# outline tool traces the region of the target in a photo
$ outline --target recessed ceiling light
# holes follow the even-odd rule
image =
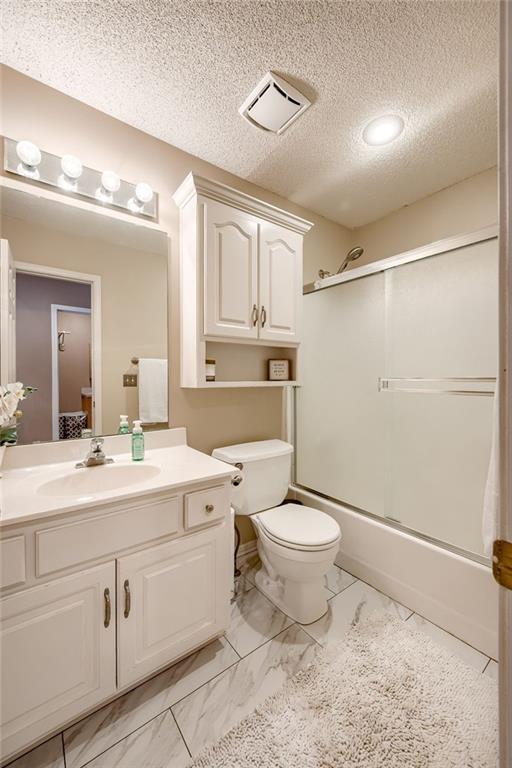
[[[380,146],[392,142],[400,135],[404,128],[404,121],[399,115],[386,115],[375,119],[367,124],[363,131],[363,138],[366,143],[372,146]]]

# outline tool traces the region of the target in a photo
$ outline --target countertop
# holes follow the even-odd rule
[[[37,489],[43,484],[72,473],[109,472],[110,467],[133,466],[130,453],[113,454],[114,464],[80,469],[75,468],[76,460],[4,469],[0,483],[0,526],[12,525],[36,520],[46,516],[52,516],[134,499],[163,491],[168,491],[193,484],[220,481],[232,476],[234,468],[186,445],[146,449],[144,464],[158,467],[159,472],[156,476],[124,487],[81,495],[41,495]]]

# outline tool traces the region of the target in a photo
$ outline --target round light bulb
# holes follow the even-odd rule
[[[16,152],[18,157],[23,164],[29,167],[35,167],[40,164],[42,157],[39,148],[32,142],[24,140],[17,143],[16,148]]]
[[[141,182],[136,185],[135,190],[135,197],[141,204],[145,204],[150,202],[153,198],[153,192],[152,187],[148,184],[144,182]]]
[[[75,156],[71,155],[64,155],[61,160],[61,167],[63,172],[69,179],[74,180],[78,179],[82,175],[83,167],[80,159]]]
[[[363,139],[368,145],[375,146],[379,146],[387,144],[395,140],[402,132],[404,128],[404,121],[399,115],[386,115],[375,119],[366,125],[363,131]]]
[[[112,171],[104,171],[101,177],[101,181],[102,185],[107,192],[112,193],[116,192],[119,190],[121,182],[120,177]]]

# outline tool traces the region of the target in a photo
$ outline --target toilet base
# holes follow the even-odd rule
[[[280,578],[273,579],[269,575],[263,563],[262,568],[257,572],[255,578],[256,586],[272,603],[293,620],[301,624],[309,624],[315,622],[327,612],[328,606],[323,582],[296,582]]]

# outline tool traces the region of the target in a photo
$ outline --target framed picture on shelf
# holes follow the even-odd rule
[[[271,359],[268,361],[269,371],[269,381],[285,381],[290,380],[290,361],[286,359],[279,360],[277,359]]]

